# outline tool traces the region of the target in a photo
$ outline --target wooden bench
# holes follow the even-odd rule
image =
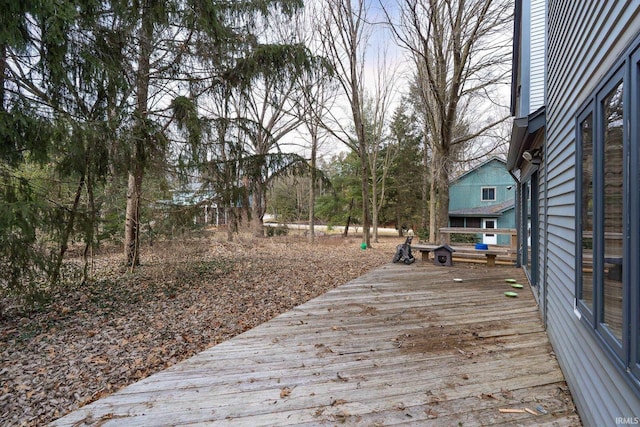
[[[486,259],[486,263],[488,267],[494,267],[496,264],[496,257],[499,255],[508,255],[508,252],[504,250],[477,250],[473,248],[463,247],[451,247],[454,251],[454,256],[462,255],[465,258],[470,255],[485,255]],[[421,244],[412,244],[410,249],[420,251],[422,256],[421,259],[426,262],[430,260],[429,253],[442,246],[441,245]]]

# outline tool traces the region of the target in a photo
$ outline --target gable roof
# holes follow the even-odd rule
[[[491,157],[480,164],[469,170],[463,173],[450,181],[450,185],[455,183],[455,182],[459,181],[468,175],[484,167],[488,164],[492,162],[497,161],[503,164],[505,168],[505,172],[506,170],[506,161],[498,157],[494,156]]]

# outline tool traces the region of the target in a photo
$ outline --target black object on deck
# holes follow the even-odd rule
[[[408,265],[414,263],[416,258],[412,255],[411,248],[412,236],[409,236],[403,244],[397,246],[397,249],[392,261],[394,263],[403,262]]]

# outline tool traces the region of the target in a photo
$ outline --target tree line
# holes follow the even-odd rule
[[[284,179],[308,176],[306,212],[313,240],[313,222],[331,212],[345,211],[363,225],[365,243],[370,246],[379,222],[417,222],[436,239],[435,230],[446,223],[449,178],[461,162],[483,156],[505,140],[498,132],[507,115],[503,107],[481,116],[500,101],[495,92],[508,76],[511,5],[509,1],[399,0],[395,3],[336,0],[304,3],[300,0],[100,0],[64,1],[30,0],[8,3],[0,18],[0,267],[0,291],[35,300],[70,274],[64,265],[71,244],[80,244],[85,262],[78,280],[88,280],[91,253],[105,238],[123,242],[123,263],[132,269],[139,264],[142,232],[159,213],[155,202],[186,183],[197,184],[225,213],[229,240],[240,227],[249,226],[256,236],[264,236],[263,218]],[[374,73],[370,72],[373,41],[382,30],[410,63],[404,77],[378,49]],[[322,161],[323,149],[331,141],[347,149],[341,157]],[[299,150],[286,149],[291,140],[303,147]]]

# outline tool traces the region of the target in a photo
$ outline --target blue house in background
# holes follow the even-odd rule
[[[189,208],[193,210],[193,223],[206,225],[211,224],[217,226],[225,225],[228,221],[227,214],[216,202],[215,193],[211,186],[193,181],[171,191],[172,195],[171,200],[160,200],[156,202],[164,208],[182,209]]]
[[[500,158],[492,157],[483,163],[458,177],[450,183],[449,192],[449,227],[480,228],[486,229],[497,228],[515,228],[515,181],[506,168],[506,162]],[[506,245],[510,245],[510,236],[487,233],[478,235],[482,237],[482,243]]]

